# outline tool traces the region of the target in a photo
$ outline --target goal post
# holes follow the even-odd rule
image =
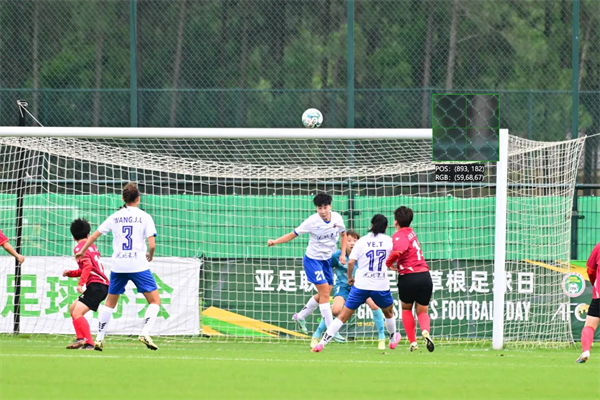
[[[335,210],[341,212],[350,228],[365,235],[372,214],[383,213],[392,221],[394,208],[404,204],[416,211],[413,225],[432,272],[434,291],[430,312],[433,333],[442,343],[491,341],[495,349],[507,343],[566,343],[572,340],[569,321],[556,317],[556,310],[568,300],[560,287],[569,250],[571,207],[576,174],[584,139],[560,142],[535,142],[508,135],[508,130],[500,130],[500,162],[486,164],[484,181],[451,183],[436,180],[430,129],[255,129],[0,127],[0,225],[11,236],[13,193],[18,154],[27,160],[24,183],[25,205],[49,210],[32,216],[25,207],[23,242],[27,261],[23,267],[26,291],[21,290],[22,332],[67,333],[70,328],[63,318],[66,304],[75,297],[71,287],[56,274],[73,262],[68,226],[71,219],[57,213],[58,207],[72,207],[90,221],[93,229],[120,206],[119,192],[126,181],[137,181],[144,195],[141,206],[154,217],[159,233],[155,275],[161,280],[161,295],[167,300],[160,312],[156,335],[175,337],[201,334],[223,340],[260,340],[305,339],[296,331],[290,318],[314,291],[301,268],[306,238],[268,249],[265,241],[289,232],[313,212],[311,199],[319,190],[333,194]],[[113,326],[113,334],[135,335],[144,300],[130,287]],[[14,288],[10,272],[2,266],[0,280],[0,331],[9,331]],[[343,334],[358,341],[377,337],[369,308],[361,307]],[[102,238],[98,244],[106,264],[110,264],[111,238]],[[400,319],[394,273],[390,272],[396,317]],[[315,330],[319,316],[314,314],[309,321],[309,329]]]

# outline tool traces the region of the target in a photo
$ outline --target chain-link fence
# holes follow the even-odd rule
[[[432,96],[439,93],[492,93],[500,95],[500,124],[513,134],[537,140],[560,140],[571,136],[572,128],[588,134],[600,132],[600,2],[596,0],[249,0],[18,0],[0,0],[0,125],[15,125],[15,99],[27,99],[33,112],[43,124],[58,126],[131,126],[272,127],[298,127],[303,109],[317,107],[325,114],[325,127],[431,127]],[[598,183],[598,140],[587,142],[584,183]]]

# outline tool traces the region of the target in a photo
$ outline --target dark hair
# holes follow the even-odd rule
[[[375,214],[377,215],[374,215],[371,221],[372,226],[369,232],[371,232],[375,235],[381,234],[385,233],[386,230],[388,225],[388,220],[384,215],[380,214]]]
[[[346,233],[347,236],[351,236],[355,238],[356,240],[360,239],[360,235],[355,231],[351,230],[347,230]]]
[[[83,219],[77,219],[71,222],[70,231],[75,240],[79,240],[87,238],[91,230],[90,226],[87,220]]]
[[[413,211],[409,208],[402,206],[401,206],[395,210],[394,215],[396,221],[401,228],[408,227],[410,227],[410,225],[413,219]]]
[[[123,187],[122,198],[125,203],[125,206],[130,203],[132,203],[140,196],[140,192],[135,183],[131,182]]]
[[[332,201],[332,197],[329,194],[321,192],[322,193],[319,193],[314,197],[313,202],[316,207],[322,206],[326,206],[331,205]]]

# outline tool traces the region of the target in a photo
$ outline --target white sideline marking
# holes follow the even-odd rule
[[[396,365],[400,364],[417,365],[437,366],[441,367],[452,366],[465,366],[476,367],[480,366],[495,367],[523,367],[523,365],[514,363],[490,364],[483,364],[468,362],[459,363],[455,362],[437,361],[426,362],[416,361],[411,358],[404,358],[393,361],[353,360],[321,359],[285,359],[269,358],[203,357],[179,356],[151,356],[129,355],[125,356],[115,355],[85,355],[78,351],[77,354],[68,355],[66,354],[0,354],[0,357],[17,358],[79,358],[89,358],[134,359],[140,359],[162,360],[160,359],[175,360],[204,361],[225,361],[248,362],[291,363],[295,364],[310,363],[360,364],[375,365]],[[537,368],[580,368],[577,364],[560,364],[551,365],[545,364],[534,366]]]

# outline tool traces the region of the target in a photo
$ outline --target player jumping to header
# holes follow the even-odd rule
[[[332,261],[332,266],[336,277],[335,282],[332,312],[333,316],[337,317],[341,311],[350,293],[351,287],[348,283],[347,264],[342,264],[338,261],[342,250],[338,250],[333,254]],[[380,308],[369,298],[366,303],[372,311],[374,322],[378,332],[379,342],[377,347],[381,350],[385,349],[385,341],[386,337],[385,333],[384,316]],[[347,237],[347,251],[346,255],[349,256],[354,246],[360,237],[358,233],[349,229],[346,233]],[[327,328],[323,319],[314,334],[311,343],[311,348],[315,347],[319,342],[322,335]],[[342,343],[346,341],[338,331],[333,338],[334,341]],[[357,272],[355,267],[354,272]]]
[[[395,320],[393,316],[393,300],[384,264],[392,249],[392,239],[385,234],[388,223],[387,218],[381,214],[376,214],[371,221],[372,226],[369,233],[358,240],[351,253],[348,265],[348,283],[352,286],[346,302],[339,316],[331,324],[318,344],[311,351],[320,353],[327,344],[339,330],[351,317],[357,308],[366,302],[369,297],[381,308],[385,317],[385,325],[388,331],[390,339],[389,348],[394,350],[400,340],[400,335],[396,330]],[[352,277],[356,262],[358,267],[355,277]]]
[[[341,215],[331,210],[332,197],[325,193],[318,193],[313,200],[317,212],[308,218],[295,230],[275,240],[268,240],[269,247],[288,242],[301,235],[309,233],[310,237],[307,249],[303,260],[303,264],[307,280],[315,285],[318,292],[315,296],[310,298],[308,302],[300,312],[293,315],[293,319],[297,324],[301,333],[308,334],[305,318],[313,312],[318,307],[328,328],[333,320],[329,299],[333,284],[333,273],[331,265],[332,256],[336,249],[337,240],[341,235],[341,254],[339,259],[342,264],[346,263],[346,252],[347,240],[344,223]]]
[[[416,311],[423,338],[424,338],[428,351],[434,352],[434,344],[430,336],[430,319],[428,313],[428,307],[432,294],[433,284],[428,265],[424,259],[416,234],[410,227],[413,217],[413,211],[409,208],[402,206],[394,211],[396,232],[393,236],[393,250],[386,262],[388,268],[398,271],[398,290],[402,308],[402,320],[410,345],[410,352],[418,349],[415,330],[415,322],[413,314],[413,305],[416,301]]]
[[[140,192],[135,184],[129,183],[124,187],[122,197],[126,205],[113,214],[102,223],[96,232],[91,235],[76,256],[78,261],[90,246],[102,235],[112,232],[113,236],[113,266],[111,272],[108,296],[104,307],[99,312],[99,329],[95,344],[96,350],[102,351],[106,329],[120,295],[124,293],[126,285],[130,280],[134,283],[139,293],[143,294],[149,304],[144,317],[145,323],[138,340],[152,350],[158,349],[150,337],[150,332],[156,320],[160,307],[160,301],[157,284],[147,264],[152,261],[156,247],[155,244],[156,228],[151,216],[138,208],[140,201]],[[147,254],[146,240],[148,241],[149,249]]]
[[[600,242],[594,248],[586,264],[590,283],[592,284],[592,300],[589,307],[584,327],[581,334],[582,353],[576,361],[578,363],[585,363],[590,357],[590,351],[592,343],[594,339],[594,334],[600,322],[600,280],[597,275],[600,275]]]
[[[80,277],[76,291],[82,294],[70,307],[70,312],[72,317],[77,339],[72,343],[67,346],[67,349],[73,349],[94,350],[94,345],[89,324],[84,315],[91,310],[97,311],[100,304],[106,299],[108,292],[108,286],[109,282],[104,272],[104,268],[100,260],[100,254],[95,246],[91,245],[77,263],[79,267],[77,270],[65,270],[62,275],[68,277]],[[91,229],[89,223],[84,219],[77,219],[72,222],[70,229],[72,235],[77,244],[74,249],[75,255],[79,252],[87,240]]]

